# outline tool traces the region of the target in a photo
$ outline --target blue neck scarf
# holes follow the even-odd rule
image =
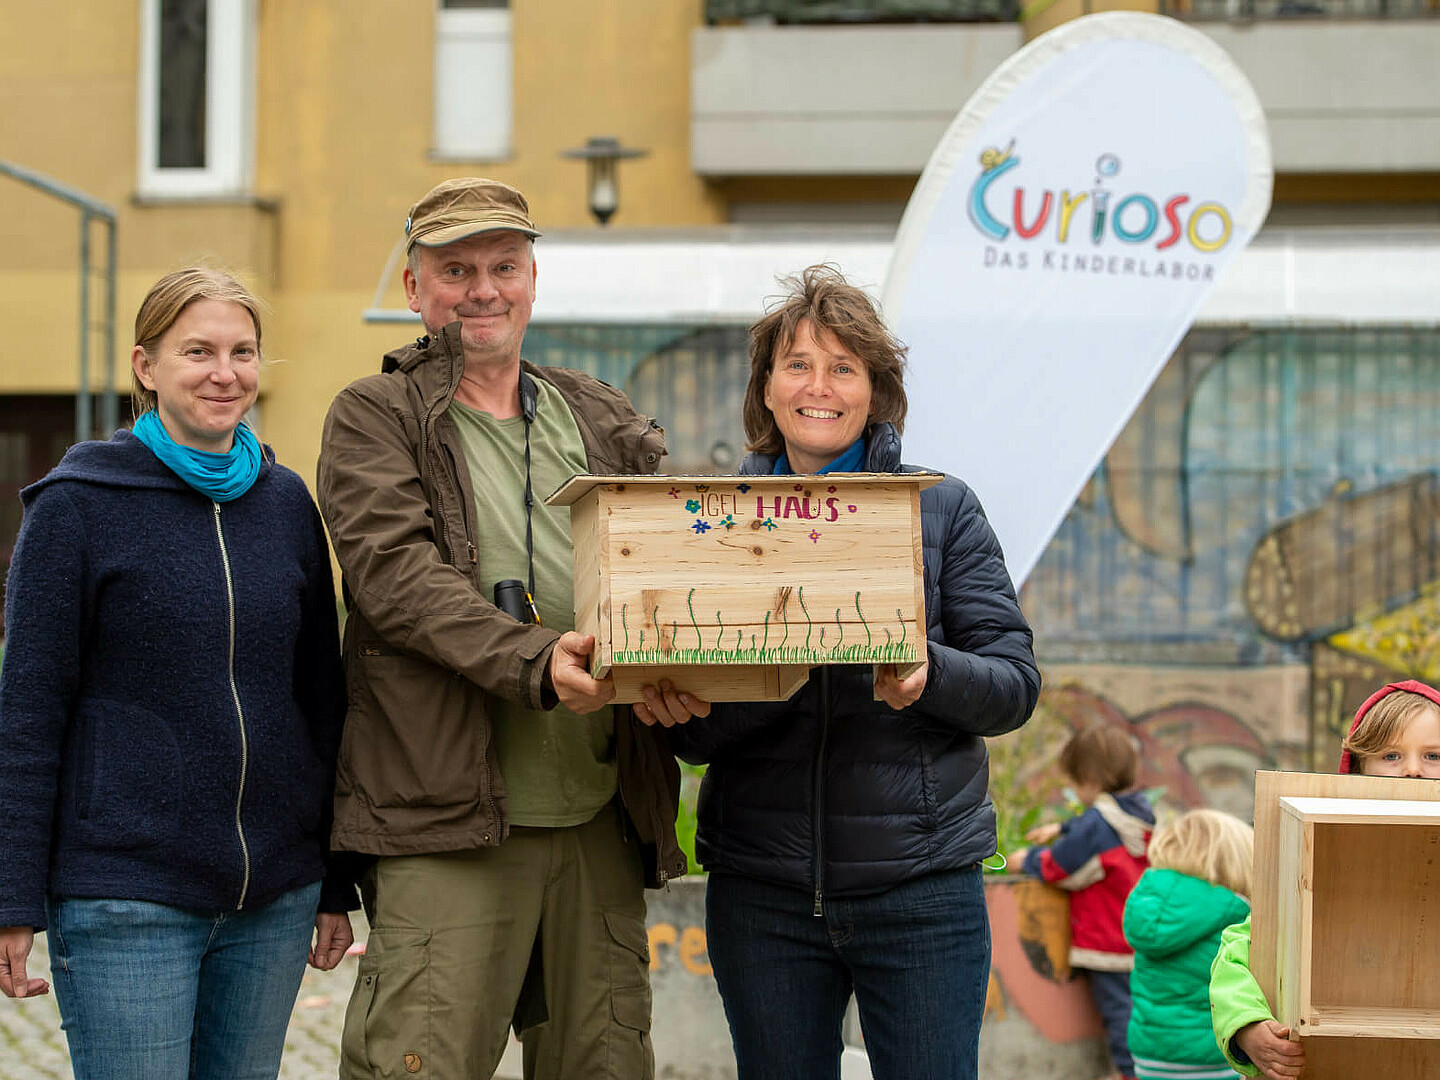
[[[259,442],[247,423],[242,422],[236,428],[231,449],[226,454],[198,450],[175,443],[165,429],[155,410],[149,410],[140,416],[133,425],[133,432],[159,459],[189,486],[217,502],[224,503],[236,500],[248,491],[259,475],[262,456]]]
[[[866,448],[863,435],[838,457],[818,470],[816,474],[824,474],[834,472],[858,472],[863,470]],[[781,475],[794,473],[786,453],[782,453],[775,463],[771,474]]]

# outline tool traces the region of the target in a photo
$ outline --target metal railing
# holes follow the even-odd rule
[[[931,22],[1013,21],[1019,18],[1022,6],[1017,0],[706,0],[706,19],[711,23],[734,21],[767,21],[779,24],[837,24]],[[1440,16],[1440,0],[1158,0],[1158,12],[1186,21],[1280,21],[1294,19],[1414,19]]]
[[[810,24],[1013,21],[1018,18],[1020,6],[1018,0],[706,0],[706,19],[711,23],[739,20],[764,20],[782,24]]]
[[[116,212],[112,207],[81,191],[39,172],[8,161],[0,160],[0,173],[72,206],[79,212],[79,237],[78,370],[74,437],[77,442],[94,438],[96,434],[93,412],[93,396],[90,360],[92,335],[98,333],[101,338],[101,351],[107,365],[101,402],[101,428],[105,437],[113,433],[119,423],[116,384],[115,316],[117,267]],[[101,275],[104,292],[98,319],[92,317],[92,279],[95,275],[92,247],[92,226],[98,222],[106,228],[105,264]]]
[[[1160,0],[1159,12],[1186,21],[1229,21],[1240,22],[1312,19],[1408,19],[1440,16],[1440,4],[1435,0]]]

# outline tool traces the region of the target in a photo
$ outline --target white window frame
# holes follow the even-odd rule
[[[255,0],[208,0],[206,44],[206,165],[202,168],[159,168],[159,68],[160,0],[141,0],[141,53],[139,99],[139,194],[154,197],[192,197],[237,196],[248,192],[253,163]]]
[[[513,54],[512,21],[510,6],[489,8],[446,8],[437,1],[434,50],[432,157],[441,160],[503,160],[511,157],[513,129]],[[482,72],[476,70],[465,55],[468,49],[476,50],[493,62]],[[493,104],[477,111],[472,104],[483,96]]]

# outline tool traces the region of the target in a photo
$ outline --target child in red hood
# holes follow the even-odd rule
[[[1289,1040],[1289,1028],[1278,1024],[1249,968],[1250,919],[1225,929],[1219,953],[1212,967],[1210,994],[1215,1037],[1230,1063],[1245,1076],[1263,1075],[1270,1080],[1291,1080],[1302,1075],[1305,1051],[1299,1042]],[[1410,680],[1384,685],[1362,704],[1342,745],[1339,772],[1381,776],[1440,779],[1440,691],[1422,682]]]

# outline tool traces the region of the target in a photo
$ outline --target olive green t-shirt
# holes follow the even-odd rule
[[[501,774],[508,794],[509,821],[520,826],[566,827],[587,822],[617,791],[613,708],[581,716],[561,706],[547,712],[533,711],[516,702],[491,696],[487,701]],[[454,401],[448,408],[462,443],[475,495],[480,577],[486,600],[493,600],[495,582],[508,579],[528,580],[524,495],[525,473],[525,422],[521,416],[502,420]],[[545,506],[543,499],[574,474],[588,472],[585,448],[576,423],[562,395],[543,379],[535,380],[539,392],[537,412],[530,432],[536,605],[543,625],[562,632],[574,629],[573,561],[569,508]]]

